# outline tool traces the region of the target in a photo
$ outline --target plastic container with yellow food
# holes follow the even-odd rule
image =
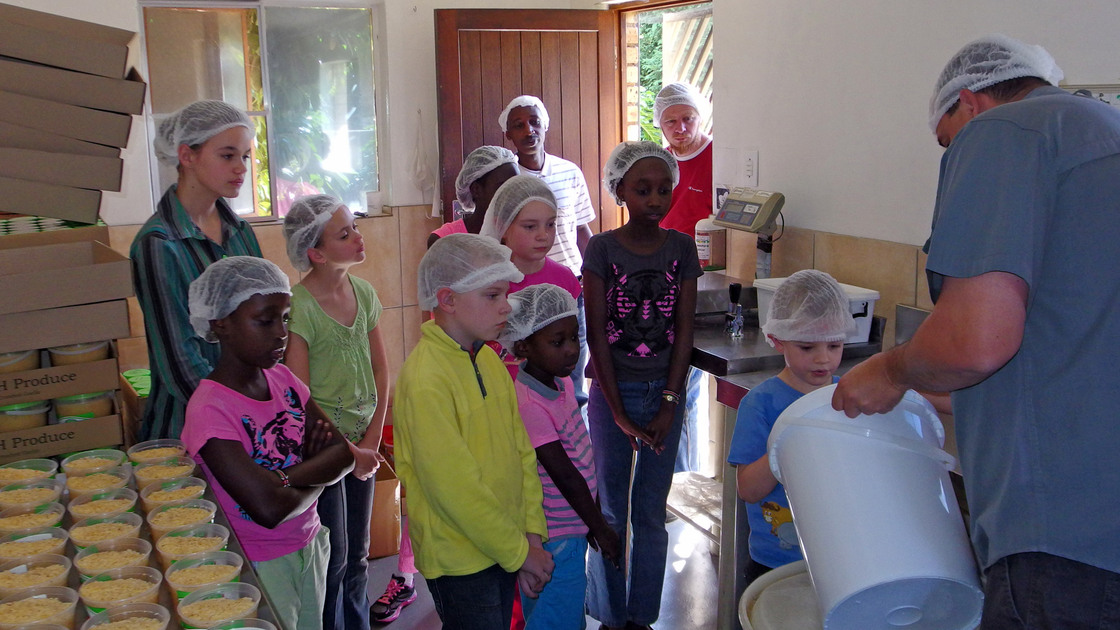
[[[64,483],[57,479],[44,478],[36,480],[5,485],[0,490],[0,508],[19,507],[30,507],[60,500],[64,487]]]
[[[35,401],[14,404],[0,407],[0,432],[12,431],[46,426],[51,404],[47,401]]]
[[[192,476],[196,467],[196,463],[192,458],[184,456],[176,456],[167,459],[135,465],[134,477],[137,488],[141,490],[145,487],[154,483],[169,481]]]
[[[47,478],[53,478],[58,470],[58,462],[50,459],[38,458],[31,458],[0,465],[0,483],[7,484],[15,482],[30,481]]]
[[[178,561],[165,572],[165,581],[172,596],[174,603],[191,592],[210,585],[239,581],[244,560],[239,554],[228,551],[217,551],[192,554]]]
[[[192,554],[213,551],[225,550],[230,536],[229,530],[224,526],[216,524],[206,524],[181,528],[170,531],[156,541],[155,547],[163,569],[167,570],[177,561]]]
[[[163,505],[201,498],[206,488],[206,481],[198,477],[187,477],[180,479],[149,484],[140,490],[141,507],[145,512],[149,512]]]
[[[69,539],[69,532],[61,528],[51,527],[31,534],[19,533],[0,536],[0,560],[15,559],[22,559],[39,554],[55,554],[64,555],[66,544]]]
[[[152,539],[157,541],[165,534],[174,529],[210,523],[213,519],[217,510],[217,506],[214,502],[203,499],[195,499],[186,501],[164,505],[149,512],[147,516],[147,521],[151,534]]]
[[[78,550],[93,544],[105,543],[120,538],[135,538],[139,536],[143,520],[137,513],[124,512],[110,517],[95,517],[84,519],[74,524],[70,529],[70,540]]]
[[[34,506],[19,506],[6,508],[0,511],[0,534],[29,533],[60,525],[66,508],[59,502],[49,502]]]
[[[103,360],[109,358],[109,341],[101,341],[52,347],[48,349],[52,366],[58,366],[76,364]]]
[[[86,474],[103,471],[120,466],[125,462],[126,454],[118,449],[93,449],[75,453],[63,459],[61,465],[63,472],[70,476]]]
[[[148,603],[129,603],[113,606],[92,616],[81,626],[81,630],[166,630],[172,617],[168,609],[161,605]]]
[[[225,583],[199,589],[182,598],[177,606],[177,612],[184,629],[210,628],[215,625],[238,619],[255,617],[261,597],[260,589],[250,584],[242,583]]]
[[[75,417],[96,418],[111,415],[113,411],[115,395],[115,390],[92,392],[57,398],[53,401],[56,412],[59,417]]]
[[[41,367],[40,353],[38,349],[0,353],[0,374],[14,373],[19,372],[40,369]]]
[[[66,586],[72,566],[72,561],[66,556],[55,554],[37,554],[23,559],[0,562],[0,597],[6,597],[28,588],[40,586]]]
[[[66,587],[44,586],[26,589],[10,596],[0,599],[0,630],[13,630],[29,624],[56,624],[72,630],[75,626],[75,615],[79,598],[76,590]]]
[[[142,538],[119,538],[102,543],[96,543],[79,550],[74,556],[73,562],[79,573],[79,577],[83,582],[104,571],[129,566],[148,566],[153,544]]]
[[[86,475],[67,475],[66,484],[71,500],[84,495],[100,493],[125,487],[131,479],[131,465],[125,465]]]
[[[252,618],[248,619],[243,619],[235,620],[211,626],[209,630],[280,630],[275,624],[261,619]]]
[[[107,517],[126,512],[134,512],[138,498],[138,493],[130,488],[124,487],[117,489],[78,496],[73,498],[69,503],[67,508],[72,518],[76,521],[92,517]]]
[[[185,444],[179,439],[157,439],[137,443],[127,450],[128,457],[135,464],[143,464],[185,455]]]
[[[159,589],[164,578],[159,571],[149,566],[131,566],[117,569],[111,569],[100,573],[80,586],[78,592],[90,615],[96,614],[112,606],[131,603],[158,603]]]

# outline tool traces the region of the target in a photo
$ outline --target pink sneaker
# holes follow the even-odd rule
[[[370,607],[370,620],[382,623],[390,623],[398,618],[402,609],[417,599],[417,593],[415,588],[406,584],[404,578],[393,575],[384,592]]]

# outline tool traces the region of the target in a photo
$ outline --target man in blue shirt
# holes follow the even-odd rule
[[[870,359],[841,379],[832,404],[852,416],[889,410],[907,389],[951,392],[974,547],[986,577],[983,628],[1111,627],[1120,617],[1120,575],[1120,466],[1116,455],[1120,450],[1120,391],[1115,378],[1115,348],[1120,346],[1120,320],[1114,313],[1120,294],[1120,276],[1113,269],[1120,247],[1120,109],[1054,88],[1063,75],[1045,49],[993,34],[964,46],[941,73],[930,108],[930,126],[944,148],[927,267],[935,308],[910,341]]]

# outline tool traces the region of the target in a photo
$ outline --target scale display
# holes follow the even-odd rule
[[[784,197],[783,193],[764,191],[752,188],[738,187],[731,190],[714,219],[714,223],[721,226],[750,232],[771,233],[777,216],[784,204]]]

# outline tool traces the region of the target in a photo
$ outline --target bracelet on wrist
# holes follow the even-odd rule
[[[663,400],[672,404],[676,404],[680,403],[681,399],[680,394],[668,389],[664,389],[661,394]]]
[[[278,468],[273,470],[279,477],[283,487],[287,488],[292,486],[289,478],[283,470]]]

